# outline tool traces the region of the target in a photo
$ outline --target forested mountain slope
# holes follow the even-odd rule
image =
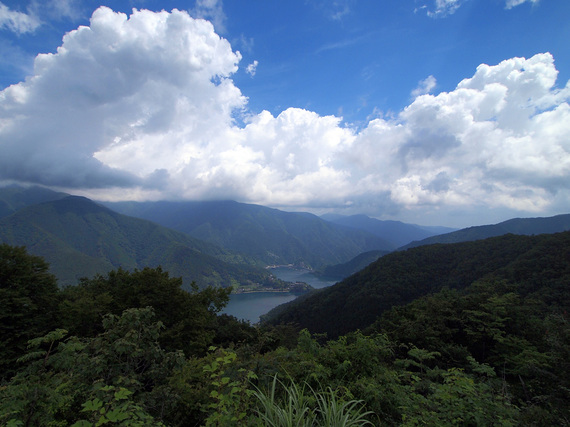
[[[69,196],[62,199],[26,207],[10,216],[0,219],[0,242],[12,245],[26,246],[30,253],[44,257],[49,263],[53,272],[58,278],[61,285],[75,284],[80,277],[89,277],[119,267],[129,270],[160,265],[174,275],[182,277],[186,286],[195,280],[201,287],[208,284],[227,286],[238,283],[245,284],[252,280],[262,282],[269,280],[269,275],[264,269],[246,265],[251,260],[179,232],[165,228],[151,222],[119,214],[86,198],[74,196]]]
[[[315,273],[318,276],[328,279],[337,280],[341,280],[363,269],[382,256],[386,255],[390,251],[370,251],[360,254],[346,263],[344,263],[327,266],[323,269]]]
[[[444,288],[463,289],[479,279],[491,277],[519,282],[529,282],[528,286],[557,283],[563,278],[570,281],[570,232],[532,236],[507,235],[483,240],[444,245],[439,244],[420,247],[388,254],[366,268],[331,287],[319,290],[275,309],[266,316],[265,320],[271,324],[294,323],[315,333],[326,333],[332,338],[352,331],[368,327],[381,315],[392,307],[407,304],[420,297],[439,291]]]
[[[551,217],[525,218],[515,218],[497,224],[471,227],[427,238],[420,241],[415,241],[404,246],[399,250],[425,245],[437,243],[453,243],[483,239],[507,234],[526,235],[531,235],[547,233],[555,233],[570,230],[570,214],[563,214]]]
[[[205,201],[203,202],[150,202],[138,203],[132,202],[108,203],[104,205],[124,214],[146,219],[215,244],[227,249],[250,255],[268,264],[285,264],[301,262],[315,268],[348,261],[362,252],[373,250],[394,250],[396,246],[368,232],[338,225],[323,220],[312,214],[286,212],[261,206],[228,201]]]
[[[24,249],[0,244],[0,304],[4,321],[0,323],[0,425],[89,425],[115,423],[134,425],[280,425],[284,413],[295,417],[295,425],[328,425],[327,420],[343,418],[345,425],[409,426],[425,425],[436,426],[552,426],[567,425],[570,418],[570,292],[570,232],[532,237],[511,235],[475,242],[412,249],[404,253],[386,255],[393,261],[373,263],[371,272],[383,265],[392,294],[425,294],[407,304],[391,306],[370,327],[331,339],[286,325],[253,327],[226,315],[216,315],[229,298],[227,290],[216,288],[184,292],[180,281],[161,269],[146,268],[137,272],[113,271],[61,290],[42,258],[27,255]],[[382,273],[377,271],[361,278],[371,281]],[[466,286],[460,286],[474,277],[478,278]]]

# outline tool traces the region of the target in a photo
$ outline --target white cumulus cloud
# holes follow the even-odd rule
[[[406,206],[452,205],[506,207],[514,210],[539,212],[561,195],[568,202],[570,185],[570,108],[568,104],[570,86],[558,90],[555,86],[557,73],[551,54],[540,54],[530,58],[512,58],[494,66],[480,65],[474,76],[459,83],[455,91],[420,96],[400,113],[396,120],[389,122],[378,120],[371,122],[367,129],[359,135],[354,144],[359,148],[353,154],[364,170],[368,186],[372,175],[379,191],[387,190],[395,203]],[[382,160],[379,167],[367,157],[377,145],[379,156],[388,155],[388,161]]]
[[[246,72],[253,77],[256,73],[258,65],[259,64],[257,60],[254,60],[253,62],[246,67]]]
[[[482,64],[452,91],[432,94],[436,79],[431,76],[420,83],[415,100],[391,118],[372,119],[362,130],[346,126],[340,117],[322,116],[306,109],[288,108],[275,116],[269,112],[247,112],[247,101],[232,80],[241,58],[225,39],[219,37],[210,23],[180,11],[164,12],[134,11],[130,17],[103,7],[95,10],[89,25],[68,33],[56,53],[37,56],[33,76],[0,92],[0,179],[43,184],[84,191],[101,198],[151,198],[230,199],[288,208],[338,208],[346,206],[373,214],[407,212],[437,213],[440,209],[472,210],[479,208],[541,213],[569,204],[570,196],[570,85],[557,86],[557,72],[552,55],[544,53],[528,58],[512,58],[495,65]],[[236,114],[246,124],[237,125]]]
[[[7,88],[0,95],[0,144],[3,154],[0,160],[0,174],[16,179],[73,187],[105,187],[113,184],[127,186],[142,182],[155,171],[168,168],[174,172],[183,167],[191,156],[189,145],[201,152],[208,144],[214,129],[230,125],[232,111],[243,106],[246,100],[228,77],[236,71],[240,56],[233,52],[228,42],[217,35],[209,22],[191,18],[187,13],[178,11],[166,12],[134,11],[130,17],[102,6],[93,13],[90,25],[67,33],[56,54],[40,54],[35,61],[34,74],[24,82]]]
[[[434,76],[430,75],[425,79],[419,82],[418,87],[412,91],[412,96],[415,97],[429,93],[431,93],[436,86],[437,82]]]

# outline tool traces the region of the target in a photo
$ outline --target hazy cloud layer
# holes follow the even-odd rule
[[[0,2],[0,29],[7,29],[16,33],[20,34],[34,31],[41,24],[37,17],[32,14],[12,10],[7,6]]]
[[[44,20],[47,18],[54,20],[71,19],[71,20],[78,19],[81,15],[81,6],[77,0],[44,0],[40,1],[32,1],[27,7],[25,12],[11,9],[0,1],[0,29],[8,30],[18,34],[32,33],[44,24]]]
[[[34,75],[0,93],[0,178],[80,189],[97,189],[101,198],[228,198],[280,207],[347,207],[378,214],[409,210],[468,209],[472,207],[505,208],[523,212],[547,212],[550,207],[570,202],[570,86],[556,88],[557,71],[551,54],[508,59],[497,65],[480,65],[473,76],[460,82],[453,91],[430,95],[436,80],[431,76],[420,84],[415,100],[392,119],[374,119],[361,130],[343,125],[341,117],[324,116],[303,109],[289,108],[275,117],[267,111],[256,114],[247,112],[247,101],[231,79],[241,59],[226,40],[219,37],[210,23],[179,11],[163,12],[136,11],[129,17],[101,7],[94,13],[90,24],[66,35],[57,53],[37,56]],[[246,125],[237,126],[236,116]]]
[[[222,0],[196,0],[195,6],[191,13],[194,17],[206,19],[213,23],[214,26],[217,33],[224,34],[226,31],[225,25],[227,18],[223,10],[223,5]],[[517,1],[521,0],[514,0]]]
[[[435,0],[429,5],[426,4],[416,9],[415,11],[424,10],[429,17],[436,18],[442,18],[454,14],[457,10],[466,0]],[[524,3],[538,4],[540,0],[505,0],[505,9],[511,9]]]
[[[440,17],[449,15],[454,13],[458,9],[461,4],[461,0],[435,0],[434,9],[427,9],[427,15],[431,17]]]
[[[524,3],[529,3],[536,4],[540,1],[538,0],[506,0],[506,8],[509,9]]]

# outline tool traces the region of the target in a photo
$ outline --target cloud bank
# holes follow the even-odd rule
[[[89,25],[67,33],[57,53],[37,55],[34,74],[22,83],[8,87],[0,93],[0,179],[42,184],[77,190],[91,189],[103,199],[149,198],[230,199],[279,207],[318,208],[349,208],[374,214],[482,207],[541,213],[569,203],[570,195],[570,85],[556,87],[557,71],[550,53],[542,53],[529,58],[510,58],[496,65],[480,64],[473,76],[460,82],[453,91],[428,95],[436,80],[431,76],[422,81],[414,101],[393,118],[378,118],[359,129],[343,124],[341,117],[321,115],[304,109],[288,108],[276,116],[266,111],[255,113],[247,111],[247,100],[231,80],[242,58],[225,39],[219,37],[210,23],[176,10],[169,12],[134,11],[130,17],[103,7],[95,11]]]

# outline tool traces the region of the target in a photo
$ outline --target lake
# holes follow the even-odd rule
[[[295,299],[298,295],[287,293],[264,292],[252,293],[234,294],[230,295],[230,300],[228,304],[221,312],[249,321],[253,324],[258,322],[261,315],[266,313],[278,305],[286,303]],[[333,285],[335,281],[322,280],[311,274],[310,270],[300,269],[296,269],[289,267],[279,267],[271,269],[272,273],[281,280],[292,282],[302,281],[308,284],[315,288],[321,288]]]

